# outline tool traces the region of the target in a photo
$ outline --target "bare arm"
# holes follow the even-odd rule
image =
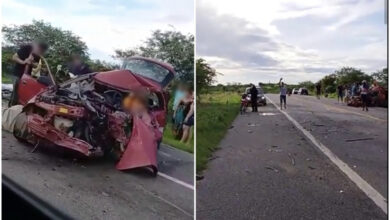
[[[191,104],[189,112],[188,112],[186,117],[184,121],[187,122],[185,121],[189,121],[188,120],[194,113],[194,104],[192,101],[192,104]]]
[[[27,59],[24,60],[20,59],[17,53],[16,53],[12,56],[12,60],[17,63],[23,65],[32,63],[31,62],[32,58],[31,54]]]
[[[12,57],[12,60],[17,63],[22,65],[26,64],[26,61],[23,60],[19,58],[19,57],[16,52]]]

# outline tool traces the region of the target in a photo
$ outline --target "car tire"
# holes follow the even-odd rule
[[[27,115],[25,112],[21,112],[21,113],[17,115],[15,119],[15,123],[14,127],[13,134],[16,139],[21,142],[27,142],[27,138],[29,133],[28,131],[27,124]]]

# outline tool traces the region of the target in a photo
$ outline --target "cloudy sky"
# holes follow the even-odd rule
[[[227,2],[223,0],[198,0],[196,10],[196,40],[197,56],[205,58],[217,71],[223,74],[218,76],[218,83],[239,82],[243,83],[254,82],[274,82],[283,77],[286,83],[295,83],[307,80],[317,81],[324,76],[343,66],[350,66],[358,68],[369,73],[386,67],[387,28],[384,22],[384,0],[300,0],[248,1],[244,0]]]
[[[80,36],[87,45],[92,58],[112,61],[111,55],[113,55],[115,49],[124,49],[140,45],[150,35],[152,31],[157,29],[166,30],[172,30],[173,28],[186,34],[195,32],[194,17],[194,0],[86,0],[17,0],[2,0],[2,21],[3,25],[31,23],[32,19],[48,21],[54,26],[59,27],[65,30],[69,30]]]

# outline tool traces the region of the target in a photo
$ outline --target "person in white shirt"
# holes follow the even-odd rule
[[[284,107],[286,110],[286,102],[287,88],[283,81],[281,80],[284,78],[280,78],[279,84],[280,90],[280,107],[282,111],[283,102],[284,103]]]

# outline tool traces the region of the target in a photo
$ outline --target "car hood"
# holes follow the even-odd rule
[[[162,86],[158,83],[152,80],[133,73],[128,70],[116,70],[112,71],[104,72],[99,72],[92,77],[97,81],[103,84],[123,90],[131,90],[143,88],[148,88],[152,90],[158,91],[162,90]]]

